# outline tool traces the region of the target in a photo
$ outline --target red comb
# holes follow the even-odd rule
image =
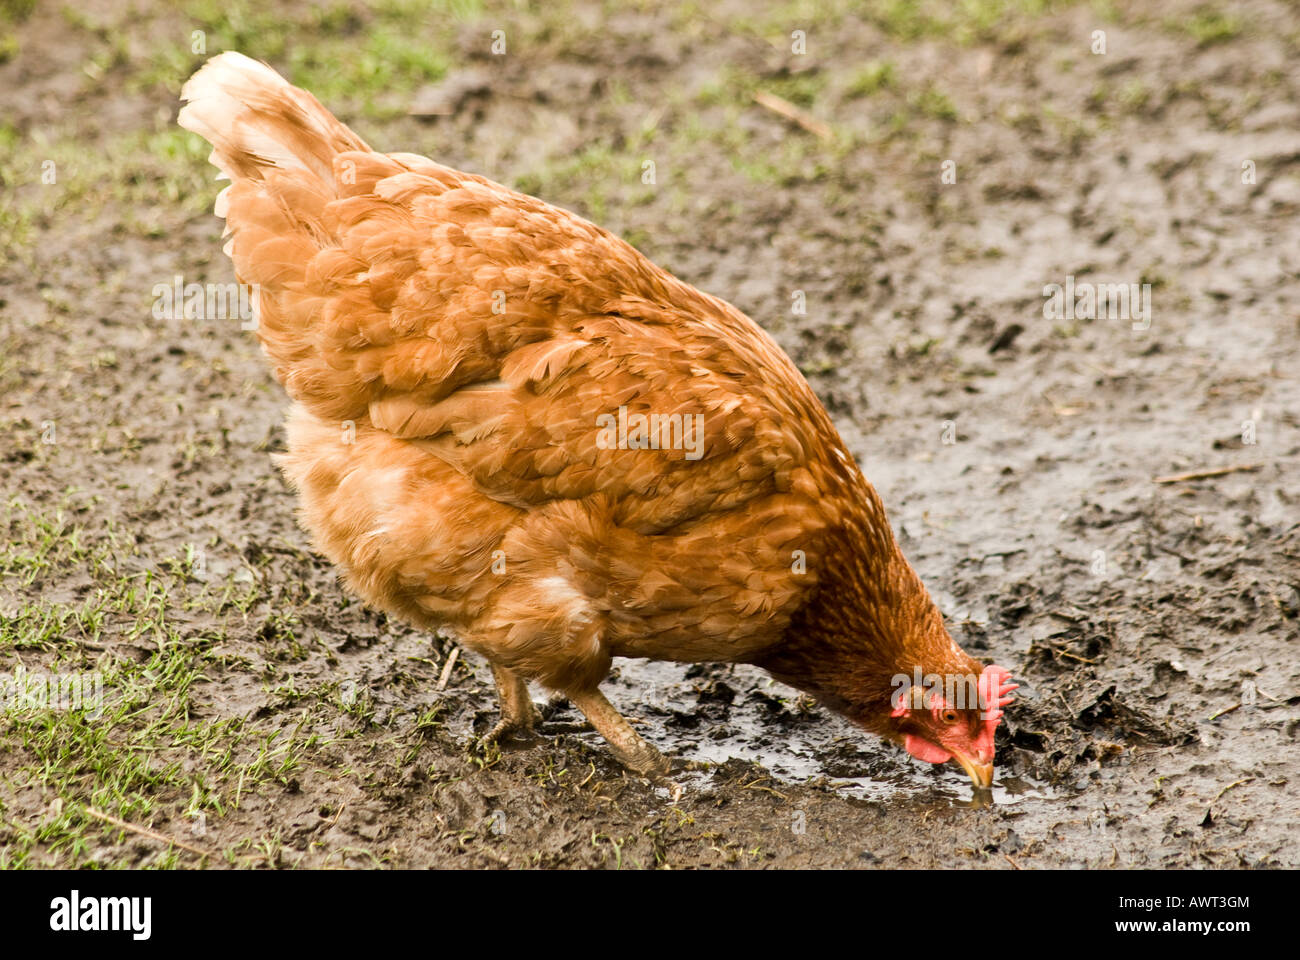
[[[1003,715],[1003,708],[1014,700],[1013,691],[1018,689],[1019,685],[1011,681],[1011,674],[1007,669],[996,665],[987,665],[980,676],[978,687],[979,704],[984,722],[984,730],[979,739],[979,745],[986,750],[988,757],[992,757],[995,731]]]

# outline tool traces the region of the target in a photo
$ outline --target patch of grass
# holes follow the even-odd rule
[[[851,98],[868,97],[880,91],[893,87],[896,83],[895,68],[892,61],[873,61],[858,69],[852,77],[846,90],[846,95]]]
[[[25,20],[36,8],[37,0],[0,0],[0,23],[16,23]]]
[[[0,184],[14,187],[0,191],[0,254],[20,257],[46,223],[56,216],[73,216],[88,221],[107,211],[115,211],[121,228],[142,236],[160,236],[187,217],[209,211],[217,191],[207,157],[210,148],[201,139],[171,124],[155,130],[134,130],[111,137],[96,150],[88,150],[75,129],[26,138],[0,132]]]
[[[1150,104],[1152,99],[1152,93],[1149,87],[1140,79],[1134,79],[1127,82],[1119,91],[1118,100],[1121,107],[1126,113],[1142,114]]]
[[[1067,4],[1058,0],[959,0],[952,2],[929,0],[873,0],[864,6],[863,14],[888,35],[897,40],[912,42],[925,39],[941,39],[963,44],[1001,42],[1016,21],[1044,15]]]
[[[870,21],[894,41],[946,40],[965,45],[980,42],[999,42],[1013,23],[1044,15],[1070,4],[1075,0],[864,0],[779,0],[773,3],[756,4],[753,11],[728,17],[727,22],[732,29],[746,29],[774,43],[789,44],[789,34],[796,29],[807,30],[809,54],[815,56],[828,33],[847,18],[854,17]],[[683,4],[674,18],[685,27],[717,14],[704,4]]]
[[[635,139],[625,144],[625,150],[616,151],[607,141],[594,142],[584,147],[571,156],[560,159],[517,179],[513,186],[521,192],[552,199],[561,196],[577,197],[585,215],[599,224],[607,217],[611,196],[625,189],[640,188],[647,169],[644,165],[647,160],[655,162],[655,178],[657,182],[670,173],[667,168],[660,170],[666,158],[643,154],[645,144]]]
[[[0,255],[12,255],[15,251],[26,248],[30,244],[34,229],[31,209],[28,203],[23,202],[17,187],[27,179],[26,161],[19,158],[20,135],[12,125],[0,121]]]
[[[919,115],[948,122],[955,122],[959,116],[957,109],[950,97],[932,85],[927,85],[924,89],[912,97],[910,101],[912,107]]]
[[[421,85],[442,79],[454,62],[455,24],[480,15],[481,4],[464,0],[429,3],[395,0],[368,5],[337,2],[322,6],[290,9],[244,0],[190,0],[180,8],[190,27],[137,68],[130,84],[135,90],[159,86],[178,92],[182,83],[210,56],[231,49],[275,65],[295,84],[310,90],[333,110],[359,112],[374,119],[388,119],[405,113],[406,94]],[[203,52],[194,51],[194,30],[202,33]]]
[[[147,828],[163,822],[181,842],[190,841],[188,825],[201,816],[221,818],[266,785],[288,783],[327,741],[310,727],[339,713],[321,697],[286,723],[283,715],[256,722],[243,717],[195,716],[194,689],[232,664],[218,649],[226,639],[216,620],[208,629],[192,629],[186,610],[222,608],[234,577],[210,589],[188,578],[193,560],[170,556],[140,570],[133,542],[122,543],[111,521],[95,519],[92,506],[70,497],[50,510],[35,509],[11,501],[2,519],[7,535],[0,561],[8,585],[42,583],[57,575],[60,585],[77,584],[78,599],[54,599],[21,587],[16,608],[8,591],[0,592],[0,679],[9,684],[59,678],[79,694],[73,701],[52,702],[44,693],[8,699],[0,721],[0,867],[135,865],[137,854],[121,830],[87,813],[87,807]],[[20,816],[6,800],[19,788],[44,796],[45,814]],[[157,867],[185,863],[173,849],[149,861]],[[290,630],[296,622],[290,613],[279,613],[273,631]]]
[[[1193,38],[1199,47],[1203,48],[1228,41],[1238,36],[1243,30],[1243,21],[1236,13],[1226,13],[1216,8],[1205,6],[1198,8],[1188,19],[1171,21],[1171,27]]]
[[[118,545],[116,525],[109,519],[96,540],[88,538],[83,527],[74,522],[73,513],[85,513],[94,503],[76,503],[73,498],[74,491],[66,491],[63,504],[48,511],[34,510],[16,497],[5,504],[0,523],[5,532],[4,542],[0,549],[0,572],[25,587],[56,570],[74,566],[84,567],[93,577],[111,577],[117,574],[114,558]]]
[[[799,107],[807,108],[814,107],[827,85],[827,77],[820,72],[808,71],[781,77],[766,79],[755,86],[774,94]],[[754,91],[748,91],[751,100]]]
[[[21,48],[17,31],[8,28],[12,25],[22,22],[32,13],[36,6],[36,0],[0,0],[0,65],[15,57]]]
[[[693,145],[708,141],[727,156],[733,169],[747,179],[759,184],[780,185],[819,179],[834,170],[834,145],[829,146],[802,132],[793,131],[774,146],[760,140],[738,123],[739,107],[732,107],[723,122],[711,124],[698,116],[685,118],[676,132],[675,149],[688,157]]]

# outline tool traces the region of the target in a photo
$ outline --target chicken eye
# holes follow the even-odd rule
[[[958,711],[950,707],[942,710],[940,714],[940,718],[943,723],[947,725],[952,725],[957,723],[959,719]]]

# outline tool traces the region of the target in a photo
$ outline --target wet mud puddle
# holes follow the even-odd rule
[[[621,706],[643,735],[670,756],[714,767],[735,759],[758,763],[780,781],[796,785],[818,782],[844,796],[879,802],[905,795],[925,795],[937,802],[963,806],[971,804],[973,792],[966,774],[953,763],[935,767],[917,762],[900,750],[809,701],[797,691],[776,682],[759,669],[741,665],[691,665],[645,661],[620,661],[609,685],[612,700]],[[995,779],[991,800],[1000,806],[1054,798],[1054,788],[1026,777],[1007,774]],[[699,777],[702,781],[710,775],[706,769]]]

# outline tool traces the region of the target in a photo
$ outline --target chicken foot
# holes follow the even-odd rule
[[[600,691],[596,690],[589,693],[567,695],[567,699],[583,713],[591,725],[609,744],[613,752],[622,764],[635,774],[653,779],[664,776],[669,770],[668,763],[659,751],[634,731],[629,723]],[[484,742],[494,742],[510,737],[527,737],[533,734],[543,717],[529,696],[527,681],[523,676],[503,666],[492,664],[502,717],[484,738]],[[565,696],[561,695],[552,700],[562,700]]]
[[[528,737],[532,735],[540,716],[529,695],[527,681],[520,675],[504,667],[492,664],[493,673],[501,710],[501,717],[493,728],[484,738],[484,742],[494,742],[511,737]]]
[[[653,779],[663,777],[669,770],[668,763],[659,751],[636,733],[628,722],[598,689],[588,693],[567,695],[571,702],[580,709],[598,733],[603,736],[620,762],[633,773]]]

